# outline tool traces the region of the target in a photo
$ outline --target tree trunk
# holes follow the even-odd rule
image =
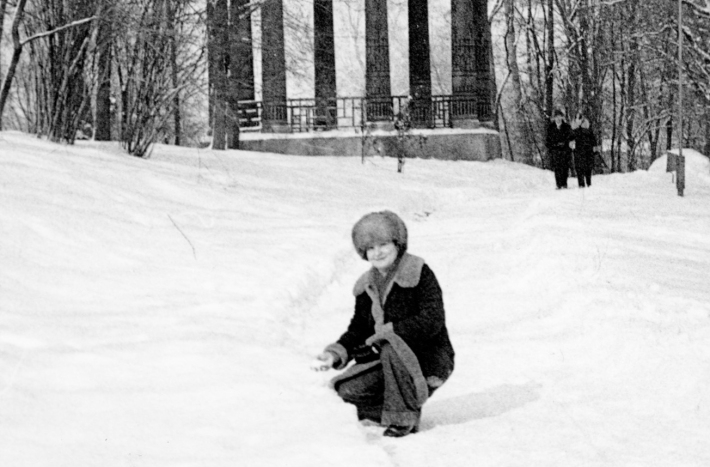
[[[15,12],[11,28],[11,33],[13,41],[13,53],[9,67],[4,79],[2,89],[0,92],[0,130],[3,130],[3,118],[4,110],[12,83],[24,44],[21,42],[19,34],[19,26],[22,21],[27,0],[19,0]]]
[[[636,91],[636,66],[638,47],[638,43],[632,38],[631,45],[631,56],[626,78],[627,94],[626,105],[628,112],[625,125],[627,146],[627,171],[631,172],[636,170],[636,140],[634,134],[635,119]]]
[[[547,21],[546,25],[547,37],[547,59],[545,65],[545,101],[546,123],[551,120],[553,112],[553,101],[554,79],[553,72],[555,52],[554,51],[554,7],[553,0],[547,0]],[[551,157],[548,151],[547,159],[543,164],[543,168],[551,168]],[[550,126],[546,125],[546,129]]]
[[[552,119],[553,107],[553,101],[554,79],[553,73],[555,52],[554,51],[554,11],[553,0],[548,0],[548,7],[546,28],[547,30],[547,59],[545,67],[545,85],[546,111],[548,120]]]
[[[173,128],[174,137],[173,141],[176,146],[180,146],[182,141],[182,129],[181,102],[179,88],[177,55],[178,39],[176,19],[175,17],[178,6],[175,2],[165,1],[167,27],[170,32],[170,56],[171,78],[174,95],[172,100]]]
[[[216,150],[224,150],[226,143],[226,101],[227,75],[225,66],[227,41],[225,37],[228,24],[228,13],[227,0],[213,0],[212,9],[208,9],[208,27],[210,34],[209,60],[212,73],[210,77],[213,93],[212,129],[213,133],[212,148]]]
[[[534,15],[533,0],[527,0],[526,33],[526,70],[531,86],[532,100],[535,106],[525,115],[528,134],[534,139],[534,148],[539,159],[539,165],[544,168],[548,166],[546,147],[543,143],[549,120],[546,107],[552,103],[546,103],[545,85],[546,81],[545,70],[545,64],[546,58],[537,36],[536,26],[536,19]]]
[[[627,92],[626,106],[628,109],[628,113],[626,121],[627,161],[627,169],[629,172],[637,170],[636,157],[636,142],[634,134],[635,118],[637,65],[639,57],[639,53],[638,40],[632,35],[629,47],[629,63],[626,80]],[[635,12],[631,17],[635,20]]]
[[[621,162],[622,154],[621,148],[622,142],[623,125],[626,113],[625,102],[626,104],[626,76],[624,72],[625,68],[623,61],[622,61],[620,74],[617,78],[619,82],[619,94],[620,92],[618,115],[618,122],[614,122],[618,129],[616,142],[617,164],[615,172],[622,172],[622,166]]]
[[[205,10],[206,18],[206,38],[207,60],[207,71],[208,117],[208,125],[211,131],[212,129],[214,115],[215,97],[214,81],[216,74],[216,61],[215,59],[213,21],[214,15],[214,5],[213,0],[207,0]]]
[[[101,23],[98,27],[97,42],[98,55],[97,64],[97,68],[98,84],[96,94],[96,105],[94,121],[94,140],[99,141],[111,141],[111,91],[112,35],[111,18],[107,15],[100,19]]]
[[[517,39],[515,27],[515,9],[514,0],[506,0],[504,5],[507,27],[505,36],[506,52],[506,59],[512,83],[512,97],[515,109],[514,114],[508,126],[513,134],[512,142],[509,146],[509,150],[511,155],[511,160],[519,160],[524,163],[532,165],[534,153],[531,150],[531,145],[527,134],[525,122],[520,120],[524,117],[523,106],[523,98],[519,67],[517,61]]]
[[[590,7],[589,0],[584,0],[582,8],[580,12],[580,67],[580,71],[582,78],[582,101],[586,108],[582,110],[588,113],[588,108],[593,106],[592,101],[593,95],[592,86],[593,88],[589,54],[588,53],[588,43],[593,42],[590,26]],[[588,115],[588,118],[592,116]]]
[[[0,0],[0,63],[2,63],[2,42],[4,31],[4,24],[5,16],[8,0]],[[0,82],[2,79],[2,74],[0,70]]]

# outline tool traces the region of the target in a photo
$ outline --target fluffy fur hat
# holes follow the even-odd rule
[[[379,243],[384,243],[393,242],[397,248],[399,256],[403,255],[407,249],[407,238],[408,238],[406,225],[398,215],[390,211],[381,211],[367,214],[360,219],[354,226],[352,230],[352,236],[353,244],[357,252],[363,259],[367,260],[367,250]]]

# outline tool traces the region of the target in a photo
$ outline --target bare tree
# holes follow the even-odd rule
[[[697,118],[691,120],[702,121],[704,126],[702,130],[704,143],[697,146],[710,158],[710,51],[707,46],[710,41],[710,29],[708,25],[710,21],[710,0],[685,1],[686,11],[684,15],[684,25],[685,61],[686,79],[690,82],[690,86],[693,92],[689,97],[698,102]]]
[[[33,53],[30,58],[28,70],[35,77],[36,87],[36,114],[39,134],[47,136],[52,141],[73,142],[78,131],[89,128],[92,119],[90,115],[90,88],[85,73],[90,45],[92,41],[93,27],[97,22],[86,23],[65,29],[43,37],[33,43]],[[27,10],[32,14],[25,22],[25,29],[32,34],[37,34],[49,24],[70,24],[82,18],[93,16],[99,2],[76,0],[71,1],[53,0],[43,1],[31,0]]]
[[[4,35],[4,28],[5,16],[7,8],[8,0],[0,0],[0,63],[2,63],[1,56],[2,58],[2,42]],[[0,71],[0,78],[2,78],[2,75]]]
[[[13,43],[13,54],[6,74],[3,81],[2,89],[0,92],[0,129],[3,129],[3,115],[7,101],[21,55],[25,45],[34,41],[41,39],[51,40],[56,35],[62,33],[71,29],[81,27],[94,20],[96,16],[87,16],[79,19],[73,18],[66,20],[69,22],[48,23],[52,25],[60,24],[59,25],[36,33],[24,39],[20,38],[20,27],[23,22],[28,0],[18,0],[15,11],[11,27],[11,32]],[[79,66],[78,61],[80,60],[79,56],[72,56],[69,65],[71,72],[75,71]],[[63,90],[67,91],[69,86],[74,84],[68,81],[64,82]],[[60,117],[55,113],[51,116],[55,120]],[[85,46],[82,40],[79,46],[80,49]],[[68,133],[63,136],[70,136]]]
[[[513,117],[505,127],[505,131],[512,133],[513,137],[510,141],[509,148],[512,160],[517,160],[532,165],[534,160],[535,151],[531,151],[531,141],[525,119],[524,102],[520,72],[518,64],[518,51],[517,47],[518,37],[516,33],[516,9],[514,0],[505,0],[503,4],[506,21],[505,43],[506,47],[506,61],[511,84],[511,96]]]
[[[24,16],[24,11],[26,6],[27,0],[19,0],[14,13],[11,28],[11,34],[13,42],[13,53],[8,70],[4,78],[2,88],[0,91],[0,130],[3,130],[3,114],[14,76],[25,43],[20,39],[19,28]]]
[[[112,4],[111,55],[112,85],[116,90],[116,133],[126,151],[138,157],[148,157],[155,142],[181,142],[183,137],[182,122],[183,98],[189,98],[202,84],[199,77],[201,68],[204,64],[202,48],[197,42],[197,27],[201,22],[203,12],[195,8],[196,1],[186,0],[131,0]]]

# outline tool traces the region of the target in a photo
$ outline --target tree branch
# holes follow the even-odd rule
[[[689,6],[698,13],[698,14],[707,18],[710,18],[710,0],[698,0],[694,1],[687,0],[683,0],[683,3]]]
[[[190,240],[184,233],[182,230],[169,214],[167,215],[175,227],[185,239],[191,247],[192,249],[194,258],[197,259],[196,256],[196,251],[194,246]]]
[[[69,28],[75,27],[98,19],[98,16],[94,16],[86,18],[72,22],[49,31],[42,32],[34,35],[21,41],[20,45],[23,46],[32,41],[55,34]]]

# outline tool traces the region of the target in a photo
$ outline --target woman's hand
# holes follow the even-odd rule
[[[335,355],[330,352],[323,352],[316,357],[311,364],[311,369],[314,371],[326,371],[332,368],[335,362]]]

